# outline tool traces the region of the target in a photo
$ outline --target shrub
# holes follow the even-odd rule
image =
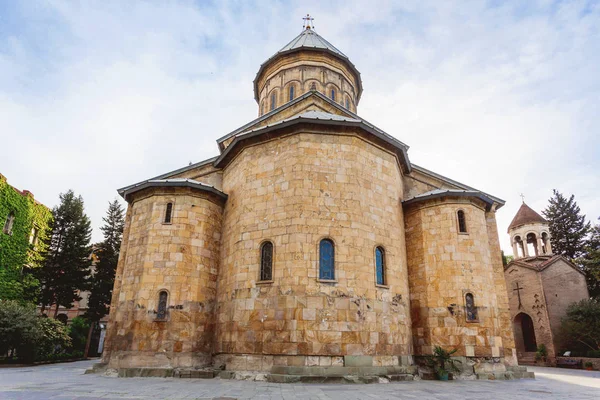
[[[537,348],[537,350],[535,356],[536,361],[541,361],[545,362],[547,358],[548,354],[547,348],[546,348],[545,344],[540,344]]]
[[[90,324],[85,318],[81,317],[75,317],[71,322],[69,329],[69,335],[72,341],[71,348],[73,352],[84,352],[87,340]]]
[[[0,300],[0,355],[5,355],[9,353],[13,358],[16,353],[19,358],[27,362],[32,361],[34,356],[34,344],[37,342],[40,335],[39,319],[37,316],[35,306],[29,304],[25,304],[12,300]]]
[[[562,321],[560,339],[563,345],[561,346],[575,352],[584,354],[590,351],[600,351],[600,301],[591,299],[574,303],[569,306],[565,317]]]
[[[35,352],[36,360],[46,360],[49,356],[63,352],[71,346],[71,339],[68,334],[68,329],[63,323],[55,319],[41,317],[37,319],[40,329],[40,335],[35,347]]]

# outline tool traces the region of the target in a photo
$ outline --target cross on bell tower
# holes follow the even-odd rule
[[[305,29],[309,29],[313,28],[314,30],[314,24],[313,22],[314,20],[315,19],[308,14],[302,19],[304,20],[303,27]]]

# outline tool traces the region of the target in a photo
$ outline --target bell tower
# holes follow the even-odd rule
[[[548,256],[552,255],[549,226],[547,221],[523,201],[521,206],[508,228],[508,234],[510,235],[514,258],[516,259],[540,256]]]

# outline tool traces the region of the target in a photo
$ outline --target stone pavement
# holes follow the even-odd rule
[[[362,385],[278,384],[259,382],[211,379],[213,380],[161,378],[115,378],[98,375],[86,375],[82,373],[96,361],[79,362],[20,368],[0,368],[0,399],[44,400],[49,399],[61,400],[72,399],[82,400],[113,399],[339,399],[347,400],[362,399],[472,400],[537,399],[564,399],[573,400],[600,399],[600,372],[535,367],[530,369],[536,373],[536,380],[490,381],[460,381],[448,382],[426,381]]]

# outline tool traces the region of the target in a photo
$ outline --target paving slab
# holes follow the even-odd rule
[[[120,378],[94,374],[84,374],[96,361],[81,361],[77,362],[30,367],[0,369],[0,399],[15,400],[58,400],[75,399],[79,400],[134,399],[193,399],[197,400],[234,399],[301,399],[346,400],[361,399],[474,400],[552,399],[593,400],[600,399],[600,372],[552,368],[528,367],[535,373],[536,379],[521,380],[455,381],[446,382],[432,381],[414,381],[366,384],[279,383],[218,379],[140,378]]]

